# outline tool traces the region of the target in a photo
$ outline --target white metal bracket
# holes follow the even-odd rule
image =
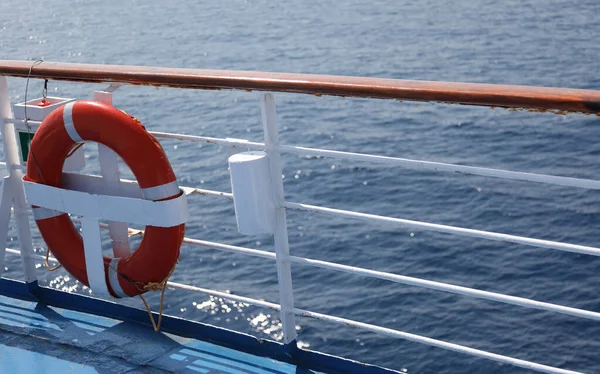
[[[0,202],[0,238],[4,238],[4,242],[0,242],[1,254],[0,262],[4,263],[5,246],[8,233],[8,225],[11,205],[14,209],[16,226],[18,233],[21,256],[24,267],[25,281],[31,285],[36,285],[37,278],[33,256],[34,252],[29,218],[21,179],[23,175],[19,160],[18,145],[15,132],[14,123],[7,119],[14,118],[11,108],[6,77],[0,75],[0,123],[2,127],[3,142],[6,160],[7,170],[9,176],[2,181],[2,198]],[[4,265],[0,269],[0,274],[4,271]]]

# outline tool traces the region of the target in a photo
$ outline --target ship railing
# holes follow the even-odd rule
[[[16,155],[16,138],[8,136],[20,120],[12,118],[5,76],[115,84],[154,85],[198,89],[230,89],[267,91],[261,95],[264,142],[160,132],[151,132],[155,137],[267,151],[271,164],[271,176],[277,213],[273,252],[185,237],[187,244],[274,260],[277,268],[280,299],[277,303],[169,281],[170,287],[197,292],[280,311],[284,344],[296,344],[295,316],[302,316],[356,327],[373,332],[547,373],[575,373],[569,370],[476,349],[457,344],[371,324],[298,308],[294,304],[291,271],[291,264],[311,266],[466,296],[600,321],[600,312],[577,308],[419,278],[291,255],[287,233],[286,209],[337,216],[395,227],[409,228],[519,244],[595,256],[600,256],[600,248],[392,217],[295,202],[284,200],[280,153],[293,153],[376,163],[406,168],[436,172],[450,172],[589,189],[600,189],[600,181],[593,180],[427,161],[279,144],[275,107],[274,92],[289,92],[320,95],[442,102],[558,112],[562,114],[572,112],[600,114],[600,91],[535,87],[395,80],[387,79],[342,77],[296,74],[158,68],[58,63],[43,63],[33,67],[30,61],[0,61],[0,108],[7,160],[4,164],[11,176],[22,176],[22,168]],[[38,279],[31,272],[33,261],[44,260],[45,256],[33,252],[28,220],[17,219],[20,249],[6,249],[7,253],[20,255],[24,262],[26,282]],[[232,193],[189,187],[182,187],[189,194],[233,200]],[[16,203],[14,210],[18,217],[26,213],[27,207]],[[129,229],[129,236],[143,234],[143,230]]]

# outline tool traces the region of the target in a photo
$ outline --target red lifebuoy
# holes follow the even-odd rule
[[[175,198],[181,195],[174,173],[165,153],[158,141],[148,133],[139,121],[118,109],[102,103],[90,101],[79,101],[69,103],[53,112],[42,122],[31,143],[25,180],[60,188],[63,164],[70,151],[79,143],[89,141],[101,143],[109,147],[121,157],[135,175],[145,199],[155,201]],[[104,257],[106,283],[111,294],[116,297],[133,296],[144,293],[144,285],[153,282],[161,282],[168,276],[178,260],[185,229],[185,224],[172,227],[147,226],[142,240],[138,248],[128,256],[119,258]],[[67,271],[84,284],[89,286],[84,257],[83,240],[67,214],[42,208],[34,207],[34,218],[44,240],[54,255]]]

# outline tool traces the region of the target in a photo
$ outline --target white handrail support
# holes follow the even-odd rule
[[[30,223],[27,208],[22,180],[23,172],[20,166],[19,154],[17,140],[13,123],[5,119],[13,118],[6,77],[0,75],[0,119],[2,126],[3,139],[7,168],[9,175],[2,185],[3,195],[9,194],[15,213],[15,221],[18,233],[21,256],[24,267],[25,279],[26,283],[32,283],[37,281],[37,277],[35,268],[35,264],[31,256],[34,254]],[[0,216],[8,220],[9,216],[6,211],[0,212]],[[8,225],[3,222],[0,226],[0,230],[8,229]],[[10,206],[3,205],[1,208],[10,210]],[[3,196],[3,200],[7,203],[8,196]],[[0,274],[4,269],[3,265]],[[1,236],[5,237],[4,232]]]
[[[283,206],[284,200],[284,196],[282,176],[282,167],[278,148],[279,144],[279,139],[274,98],[273,94],[262,94],[261,99],[262,119],[266,150],[269,157],[273,196],[273,200],[275,207],[275,227],[274,240],[278,278],[282,325],[285,344],[293,342],[296,338],[294,307],[291,268],[288,258],[289,254],[289,247],[287,227],[285,207]]]
[[[9,177],[4,177],[0,182],[1,183],[0,188],[0,243],[6,243],[8,236],[9,224],[12,211],[12,194],[9,187]],[[0,276],[4,273],[5,256],[6,250],[3,244],[0,248]]]

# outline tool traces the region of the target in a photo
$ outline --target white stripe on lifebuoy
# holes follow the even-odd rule
[[[119,277],[117,271],[120,258],[113,258],[109,264],[108,273],[108,277],[110,286],[117,296],[122,297],[128,297],[128,295],[124,293],[119,283]]]
[[[72,113],[75,102],[70,102],[65,105],[63,113],[63,120],[65,128],[68,134],[73,141],[77,143],[80,143],[84,141],[80,136],[76,130],[73,122],[73,118]]]
[[[180,190],[176,181],[174,181],[165,184],[153,187],[145,188],[141,189],[143,196],[144,200],[151,200],[153,201],[165,199],[179,194]]]

